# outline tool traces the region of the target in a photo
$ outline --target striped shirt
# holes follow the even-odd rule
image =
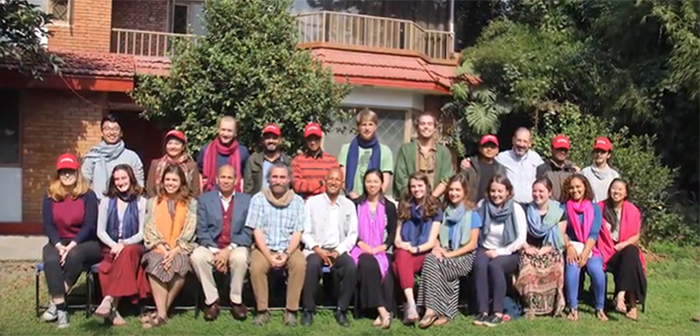
[[[246,227],[263,231],[265,238],[265,243],[270,251],[283,252],[290,245],[292,233],[304,231],[305,211],[304,201],[299,195],[294,195],[294,198],[287,207],[281,208],[273,206],[265,197],[262,193],[257,193],[252,198],[250,204],[246,221]]]
[[[325,192],[325,186],[324,181],[327,174],[330,169],[340,167],[336,157],[322,151],[315,154],[308,153],[299,154],[292,160],[293,182],[293,187],[294,191],[305,199],[311,196],[323,193]]]

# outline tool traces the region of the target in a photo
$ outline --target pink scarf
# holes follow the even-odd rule
[[[637,207],[628,201],[624,201],[622,207],[621,217],[619,225],[619,241],[622,242],[627,240],[631,237],[640,233],[641,229],[641,214]],[[614,248],[615,243],[605,222],[604,222],[601,229],[599,240],[599,244],[605,246],[605,249],[600,251],[610,255],[606,257],[604,254],[604,261],[607,262],[614,254],[616,252]],[[642,252],[639,248],[639,258],[646,275],[646,263]],[[604,202],[597,203],[604,214],[605,206]]]
[[[594,210],[593,203],[589,200],[583,200],[580,204],[572,200],[568,200],[566,204],[567,215],[568,219],[572,226],[575,234],[578,241],[585,244],[587,240],[593,225],[594,215]],[[602,256],[604,265],[609,258],[608,251],[602,252],[601,250],[607,249],[607,246],[603,246],[599,238],[592,249],[592,256],[595,257]],[[583,214],[583,223],[579,219],[579,215]]]

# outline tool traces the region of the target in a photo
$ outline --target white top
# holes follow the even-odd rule
[[[537,152],[530,150],[523,156],[518,156],[513,149],[500,152],[495,159],[500,164],[504,167],[507,177],[513,185],[514,193],[513,198],[515,202],[522,203],[528,203],[532,202],[532,193],[531,188],[536,179],[536,171],[538,166],[545,163]]]
[[[604,200],[608,198],[608,190],[613,179],[620,177],[619,173],[615,170],[608,166],[606,170],[600,171],[593,166],[589,166],[582,169],[581,173],[587,178],[591,185],[594,196],[593,202],[597,203]]]
[[[611,238],[612,238],[614,242],[619,242],[619,238],[620,232],[619,227],[620,227],[619,223],[621,222],[621,211],[617,210],[615,210],[616,215],[618,223],[618,224],[617,228],[613,231],[612,229],[612,225],[606,221],[605,222],[606,225],[611,234]]]
[[[306,218],[304,226],[304,231],[302,235],[302,241],[305,245],[304,254],[307,255],[313,253],[313,248],[317,246],[325,249],[337,251],[339,255],[349,251],[353,248],[357,241],[358,233],[358,223],[355,205],[346,196],[339,195],[334,204],[325,193],[308,198],[305,205],[306,209]]]
[[[514,218],[517,236],[515,240],[508,245],[504,245],[502,241],[504,229],[504,223],[491,222],[489,234],[484,237],[483,248],[496,250],[499,255],[509,255],[517,251],[525,244],[527,236],[527,220],[526,215],[521,206],[514,204],[513,211]],[[481,207],[484,201],[484,200],[479,202],[478,206]]]

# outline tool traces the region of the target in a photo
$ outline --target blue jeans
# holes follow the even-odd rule
[[[593,292],[595,299],[595,307],[598,311],[604,308],[606,289],[606,277],[605,272],[603,269],[603,261],[601,256],[591,257],[586,264],[586,271],[591,278],[593,286]],[[579,283],[581,270],[577,264],[572,264],[566,263],[565,268],[565,293],[570,309],[577,309],[578,305]]]

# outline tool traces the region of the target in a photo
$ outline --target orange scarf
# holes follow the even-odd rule
[[[171,216],[168,207],[168,200],[163,200],[161,201],[157,201],[155,208],[155,225],[158,231],[160,232],[168,246],[171,249],[177,246],[177,241],[181,233],[182,233],[187,213],[187,205],[182,202],[177,202],[175,209],[175,215]]]

